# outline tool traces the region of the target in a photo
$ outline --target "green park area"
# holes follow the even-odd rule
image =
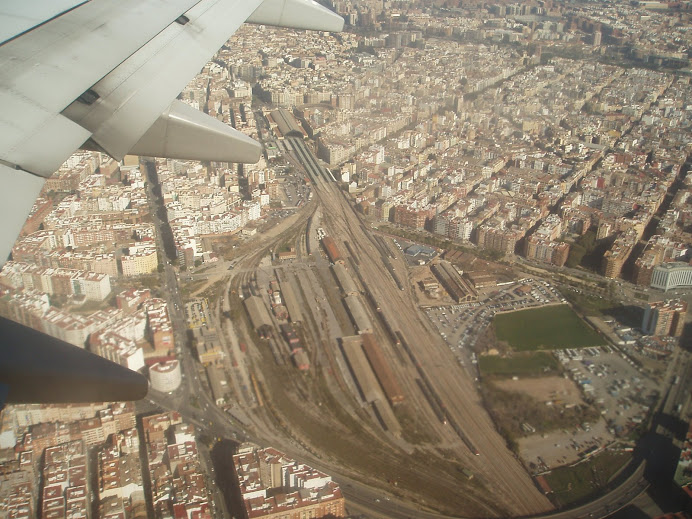
[[[504,341],[516,351],[552,350],[553,349],[578,348],[601,345],[605,341],[582,321],[568,305],[556,305],[495,315],[494,324],[495,335],[499,341]]]
[[[631,455],[626,453],[606,451],[595,456],[588,461],[571,466],[558,468],[544,476],[553,493],[549,494],[552,501],[559,506],[563,506],[581,502],[593,495],[603,491],[617,474],[631,459]]]
[[[481,373],[485,376],[494,376],[500,378],[507,378],[512,376],[533,377],[552,375],[559,373],[559,364],[556,359],[552,354],[544,352],[521,352],[508,357],[504,357],[493,355],[485,355],[479,356],[479,365]]]

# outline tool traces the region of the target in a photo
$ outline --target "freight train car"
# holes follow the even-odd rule
[[[397,380],[386,360],[373,334],[362,334],[361,336],[363,343],[363,349],[368,360],[388,401],[393,405],[403,402],[404,396]]]
[[[330,236],[325,236],[321,241],[327,255],[329,259],[332,263],[343,263],[343,258],[338,248],[334,239]]]

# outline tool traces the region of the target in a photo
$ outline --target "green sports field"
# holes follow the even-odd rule
[[[559,305],[519,311],[496,315],[494,319],[494,328],[497,339],[501,341],[506,341],[515,351],[549,350],[554,349],[577,348],[602,345],[606,342],[581,320],[568,305]]]
[[[495,355],[480,355],[478,359],[480,371],[485,376],[496,376],[500,378],[507,378],[511,376],[536,377],[558,374],[559,364],[557,360],[551,353],[540,352],[528,352],[516,353],[510,356],[503,357]]]

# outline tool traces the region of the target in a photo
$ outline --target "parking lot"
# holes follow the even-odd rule
[[[608,424],[609,430],[616,436],[621,436],[627,433],[629,429],[645,420],[649,410],[659,398],[658,383],[645,374],[641,373],[633,361],[624,353],[609,346],[601,348],[584,348],[577,350],[562,350],[555,353],[572,380],[581,387],[585,397],[593,402],[601,411]]]
[[[518,440],[520,455],[535,473],[574,462],[621,438],[625,438],[632,429],[647,419],[649,410],[659,397],[658,383],[646,373],[641,372],[627,353],[610,345],[577,349],[555,350],[555,355],[563,367],[565,375],[580,396],[580,403],[590,404],[600,411],[601,417],[594,423],[579,424],[570,430],[559,430],[541,434],[526,430],[525,437]],[[476,380],[479,376],[474,346],[497,313],[565,302],[560,293],[548,281],[525,279],[512,284],[499,287],[479,302],[425,308],[426,313],[461,363]],[[566,403],[559,398],[546,394],[545,399],[546,405],[579,405],[572,402]]]
[[[623,448],[627,447],[627,434],[636,426],[646,420],[649,410],[658,398],[658,383],[640,372],[634,362],[626,355],[610,346],[558,351],[554,352],[566,371],[567,375],[582,392],[584,401],[593,404],[602,413],[597,423],[582,423],[570,430],[560,430],[541,435],[528,435],[518,441],[520,454],[534,472],[541,472],[557,466],[573,463],[620,439],[624,440]]]
[[[206,299],[197,299],[185,303],[184,310],[186,319],[188,323],[188,327],[191,329],[202,327],[208,323],[208,316],[209,308]]]
[[[285,205],[289,207],[291,206],[299,207],[307,201],[310,191],[310,186],[304,183],[303,179],[295,177],[289,177],[289,180],[283,183],[282,185],[286,199]]]
[[[557,290],[547,282],[528,278],[500,287],[479,302],[430,307],[425,308],[426,314],[457,357],[458,361],[475,377],[477,377],[475,366],[477,362],[474,346],[496,313],[530,308],[548,304],[565,303]]]

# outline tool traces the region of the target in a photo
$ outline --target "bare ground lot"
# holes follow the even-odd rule
[[[519,454],[531,471],[535,473],[576,462],[581,458],[580,453],[596,445],[604,445],[610,443],[613,439],[604,420],[600,418],[595,424],[591,424],[589,432],[581,429],[560,430],[544,434],[533,434],[518,440]],[[545,464],[541,468],[541,461]]]
[[[420,305],[425,306],[438,306],[454,304],[454,302],[448,295],[442,286],[440,286],[438,291],[439,297],[435,298],[429,297],[427,293],[421,288],[421,282],[426,281],[438,282],[437,280],[430,270],[429,265],[423,266],[413,267],[409,270],[411,282],[415,287],[416,296]]]
[[[472,272],[477,274],[482,273],[494,276],[497,282],[501,282],[515,280],[517,276],[513,269],[500,263],[495,262],[482,259],[474,254],[460,251],[446,252],[444,258],[467,272]]]
[[[573,463],[580,459],[580,453],[591,447],[612,441],[612,436],[608,431],[605,421],[601,418],[589,426],[588,432],[579,426],[555,430],[541,434],[537,433],[529,434],[517,439],[518,453],[532,472],[540,472],[546,469]],[[562,377],[554,377],[496,380],[495,384],[502,390],[526,394],[541,402],[552,402],[557,409],[572,405],[580,405],[584,403],[579,390],[573,381]]]
[[[524,393],[542,402],[552,401],[554,405],[577,404],[583,403],[580,393],[574,382],[563,377],[552,376],[554,377],[526,378],[517,380],[509,379],[495,381],[495,384],[501,389],[508,391]]]

